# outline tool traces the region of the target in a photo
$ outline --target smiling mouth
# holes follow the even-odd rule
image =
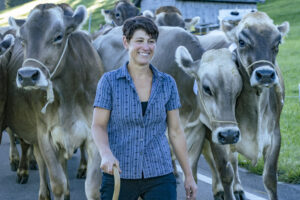
[[[150,54],[151,53],[146,53],[140,52],[137,54],[144,56],[149,56]]]

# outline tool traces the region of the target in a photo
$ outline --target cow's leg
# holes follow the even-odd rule
[[[29,169],[33,170],[37,170],[38,169],[37,167],[37,163],[34,156],[33,151],[33,145],[30,145],[30,147],[28,151],[29,165]]]
[[[101,159],[96,146],[93,141],[91,136],[90,135],[85,143],[85,147],[87,152],[88,159],[87,168],[87,173],[85,183],[85,190],[86,196],[88,200],[100,200],[100,195],[99,191],[101,182],[101,178],[100,167]]]
[[[81,145],[80,148],[80,152],[81,156],[80,163],[79,167],[77,171],[77,176],[75,176],[79,179],[83,179],[86,178],[87,163],[84,147],[84,145]]]
[[[210,144],[208,140],[205,140],[204,146],[203,147],[203,151],[202,153],[204,157],[210,168],[212,176],[212,190],[214,197],[215,200],[225,199],[224,198],[224,191],[221,179],[218,171],[215,164],[214,158],[212,153]]]
[[[19,164],[19,159],[20,161],[19,154],[19,153],[16,146],[14,134],[12,132],[8,127],[6,130],[7,134],[8,133],[10,141],[9,158],[10,162],[10,166],[12,171],[17,171]]]
[[[230,158],[231,162],[234,172],[233,189],[236,200],[244,200],[246,199],[244,191],[239,178],[238,165],[238,153],[236,152],[232,153],[230,153]]]
[[[204,141],[205,141],[206,128],[203,126],[204,125],[200,123],[195,126],[192,127],[186,126],[184,131],[186,134],[187,147],[188,151],[189,161],[192,170],[193,176],[196,182],[197,182],[197,167],[198,163],[202,150]]]
[[[229,146],[219,145],[214,143],[210,140],[211,149],[213,154],[217,170],[218,170],[224,190],[224,200],[235,200],[235,199],[232,186],[233,180],[234,173],[233,175],[233,170],[232,166],[230,162],[230,159],[227,153],[228,151],[229,153],[230,149],[225,149],[230,147]]]
[[[50,134],[45,134],[45,130],[43,133],[43,130],[37,130],[39,131],[37,132],[42,134],[38,134],[38,141],[41,153],[43,158],[45,162],[49,173],[51,189],[54,196],[55,200],[64,200],[64,196],[65,192],[67,189],[67,181],[66,176],[57,156],[55,151],[50,141],[51,141]]]
[[[270,146],[264,150],[264,165],[263,178],[264,186],[268,194],[270,200],[276,200],[278,199],[277,192],[277,167],[279,154],[280,150],[281,138],[280,132],[279,125],[278,126],[275,130],[273,135],[272,138],[271,146]]]
[[[29,170],[28,172],[29,165],[28,152],[30,148],[30,145],[26,143],[21,139],[20,138],[21,152],[22,152],[21,159],[17,172],[17,183],[22,184],[23,184],[27,183],[29,175]]]
[[[47,178],[46,166],[40,151],[38,145],[34,145],[33,151],[39,168],[40,185],[39,192],[39,200],[50,200],[50,194],[47,182]]]
[[[70,200],[70,189],[69,180],[67,166],[67,159],[65,159],[64,154],[65,153],[60,152],[59,155],[59,159],[62,167],[66,176],[67,186],[66,190],[64,194],[64,200]]]

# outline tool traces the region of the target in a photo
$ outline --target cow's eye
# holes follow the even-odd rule
[[[203,90],[207,95],[212,96],[212,93],[209,87],[210,86],[204,85],[203,86]]]
[[[56,36],[53,41],[54,43],[58,43],[62,41],[63,37],[63,36],[64,35],[60,34]]]
[[[245,41],[240,39],[239,42],[239,47],[243,48],[243,46],[244,48],[246,44]]]
[[[120,18],[120,13],[117,12],[116,14],[115,12],[115,16],[117,19]]]
[[[273,47],[273,51],[276,53],[278,53],[279,50],[279,46],[280,42],[279,42]]]

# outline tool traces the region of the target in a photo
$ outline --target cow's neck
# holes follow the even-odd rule
[[[266,136],[267,132],[266,130],[269,119],[265,117],[267,112],[269,111],[268,106],[269,93],[270,89],[268,88],[258,88],[250,86],[250,77],[244,72],[240,71],[242,76],[243,84],[243,88],[241,93],[237,101],[236,115],[240,130],[241,130],[242,139],[240,143],[237,144],[237,150],[248,158],[251,159],[253,164],[256,164],[257,161],[262,155],[264,147],[269,143]]]
[[[57,77],[52,80],[55,93],[55,101],[59,101],[60,122],[69,121],[67,122],[72,123],[72,119],[78,118],[78,116],[75,117],[74,114],[83,114],[84,116],[88,116],[88,112],[92,112],[92,106],[94,94],[96,90],[97,82],[101,75],[100,69],[101,63],[97,62],[93,62],[93,60],[100,61],[97,53],[92,54],[95,52],[91,44],[85,37],[81,37],[80,33],[76,33],[76,35],[71,35],[69,39],[69,43],[68,48],[66,52],[65,58],[61,64],[61,70],[57,76]],[[85,53],[90,55],[84,56],[82,52],[87,52]],[[60,124],[66,124],[65,122]]]

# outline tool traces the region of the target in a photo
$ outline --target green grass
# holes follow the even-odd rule
[[[281,117],[281,124],[282,142],[280,156],[278,166],[279,181],[294,183],[300,183],[300,104],[299,99],[293,97],[298,96],[298,85],[300,82],[300,20],[300,0],[266,0],[266,3],[258,5],[258,9],[265,12],[273,19],[276,24],[280,24],[284,21],[290,21],[290,31],[285,41],[281,46],[277,61],[282,70],[285,82],[286,92],[286,96],[285,105]],[[111,0],[55,0],[55,2],[63,3],[62,2],[68,3],[75,9],[77,5],[82,4],[86,6],[90,14],[92,12],[91,28],[91,32],[93,32],[99,28],[99,24],[104,24],[104,19],[101,14],[101,8],[107,9],[112,8],[115,1]],[[240,155],[240,165],[246,167],[251,171],[256,173],[261,174],[263,169],[263,160],[259,161],[256,167],[252,167],[249,161]],[[5,11],[0,12],[0,26],[7,25],[7,21],[1,21],[1,14],[11,11],[17,8],[22,8],[19,5],[18,7],[5,10]],[[13,16],[17,18],[22,18],[26,17],[26,14],[15,13]],[[84,25],[84,29],[88,30],[88,22]],[[30,5],[30,3],[28,3],[23,6]],[[30,10],[27,7],[26,10]]]
[[[265,12],[274,20],[275,24],[280,24],[285,21],[289,21],[290,25],[290,31],[284,42],[280,47],[280,51],[277,60],[282,71],[284,77],[286,97],[280,123],[282,139],[281,148],[278,166],[278,177],[280,181],[300,184],[300,106],[298,88],[298,84],[300,84],[300,58],[299,60],[300,52],[300,0],[267,0],[265,4],[258,5],[258,9]],[[240,164],[255,173],[262,174],[263,168],[263,160],[259,161],[256,167],[251,166],[251,163],[242,156],[240,156]]]

